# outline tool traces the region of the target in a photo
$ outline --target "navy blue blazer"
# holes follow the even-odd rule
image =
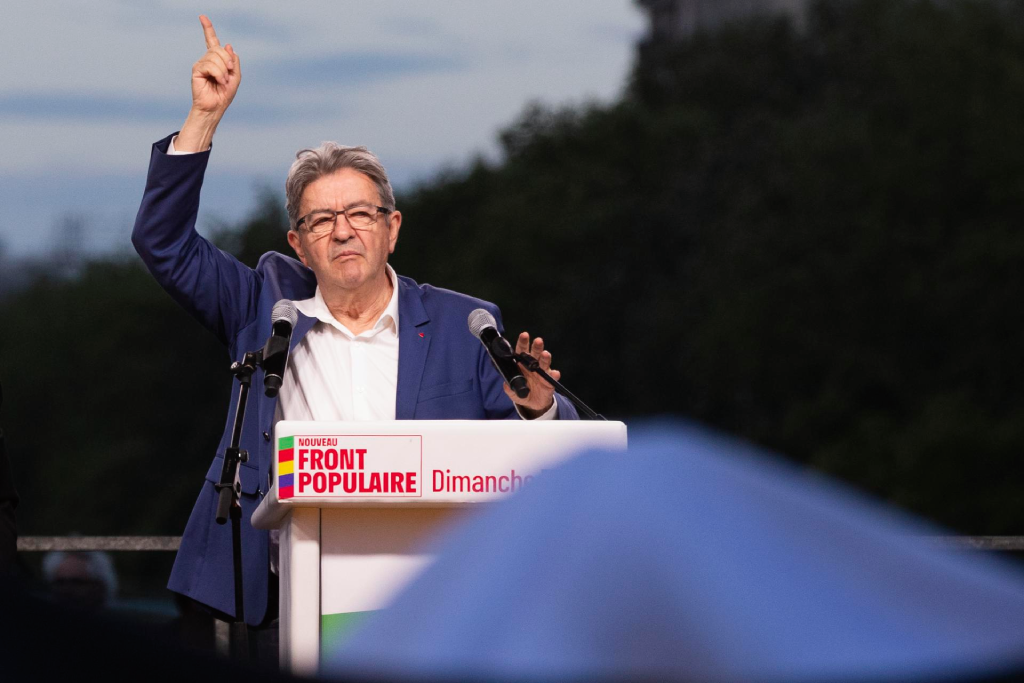
[[[228,346],[231,359],[239,360],[246,351],[261,348],[271,333],[270,312],[279,299],[303,300],[314,296],[316,284],[313,272],[293,258],[274,252],[264,255],[253,270],[214,246],[195,231],[201,188],[210,152],[185,155],[166,155],[171,135],[153,145],[145,192],[132,235],[133,244],[151,273],[170,295]],[[399,358],[396,405],[396,419],[502,419],[518,417],[513,404],[502,390],[503,382],[478,341],[467,331],[468,314],[481,306],[502,320],[496,305],[399,276]],[[213,484],[219,478],[240,387],[235,383],[222,437],[185,530],[167,587],[227,614],[234,614],[230,526],[215,524],[216,495]],[[277,399],[266,398],[262,390],[262,370],[254,376],[240,444],[249,452],[249,461],[241,466],[243,574],[246,622],[254,625],[262,622],[267,610],[268,582],[268,533],[251,527],[250,516],[268,489],[271,467],[273,423]],[[293,349],[317,320],[300,314],[291,342]],[[559,419],[577,419],[575,407],[557,395]]]

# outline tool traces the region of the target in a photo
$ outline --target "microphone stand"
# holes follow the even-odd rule
[[[586,419],[595,420],[608,420],[605,417],[595,412],[580,399],[541,368],[538,360],[532,356],[524,352],[525,353],[516,353],[512,356],[516,361],[522,364],[526,369],[539,375],[556,390],[555,391],[563,396],[576,406],[579,411]]]
[[[241,528],[242,509],[240,503],[241,486],[239,466],[248,460],[248,452],[239,448],[246,406],[253,373],[262,364],[263,351],[245,353],[242,361],[233,363],[229,369],[241,385],[233,424],[231,442],[225,453],[224,462],[219,482],[214,485],[219,495],[215,521],[222,526],[230,518],[231,523],[235,601],[235,616],[229,627],[229,648],[231,657],[237,661],[249,661],[249,634],[244,615],[244,599],[242,575]]]

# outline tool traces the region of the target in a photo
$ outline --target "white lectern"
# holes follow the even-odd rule
[[[467,507],[493,501],[526,487],[544,470],[591,446],[626,450],[626,426],[618,421],[487,421],[279,422],[275,429],[274,485],[251,518],[255,528],[280,529],[279,561],[281,666],[297,674],[316,674],[324,648],[335,646],[361,615],[383,606],[432,559],[423,549],[424,542]]]

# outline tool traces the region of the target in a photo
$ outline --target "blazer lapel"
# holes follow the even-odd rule
[[[317,322],[317,318],[307,316],[296,309],[298,315],[298,319],[290,340],[290,352],[294,350],[297,345],[311,329],[313,325]]]
[[[419,289],[406,283],[403,279],[399,277],[399,357],[396,399],[396,419],[402,420],[413,419],[431,337],[429,329],[429,318],[423,306]]]

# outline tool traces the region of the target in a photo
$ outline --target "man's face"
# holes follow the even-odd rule
[[[368,284],[387,281],[381,279],[389,253],[393,253],[401,223],[401,213],[396,211],[389,214],[379,212],[375,225],[370,230],[353,230],[343,214],[338,216],[332,231],[324,234],[312,234],[303,226],[288,233],[288,241],[303,264],[313,270],[319,286],[329,292],[358,292]],[[380,206],[380,198],[375,185],[369,177],[352,169],[342,169],[334,173],[320,178],[306,187],[300,202],[300,217],[319,209],[341,210],[358,205]]]

